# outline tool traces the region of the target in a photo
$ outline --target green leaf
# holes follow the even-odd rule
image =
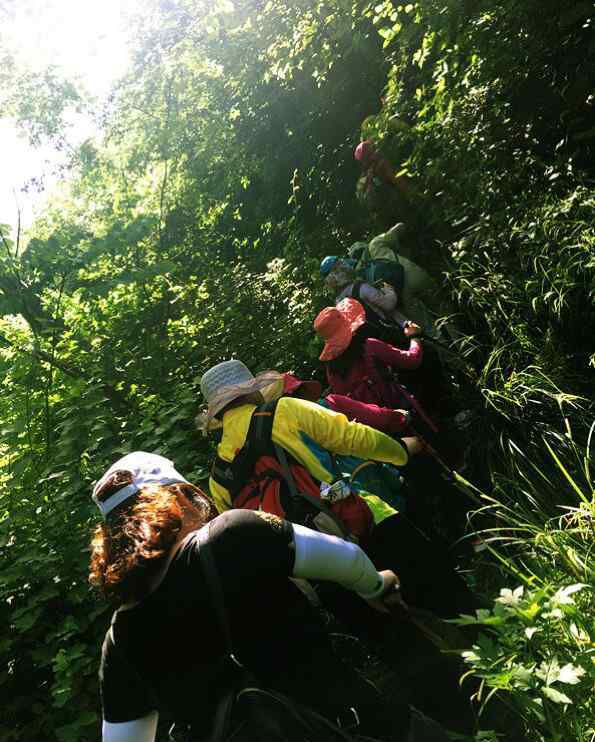
[[[571,699],[563,693],[553,688],[548,686],[544,686],[541,690],[544,696],[553,702],[557,704],[563,704],[567,705],[573,703]]]
[[[578,684],[586,672],[582,667],[573,665],[569,663],[560,668],[558,681],[564,683],[574,685]]]

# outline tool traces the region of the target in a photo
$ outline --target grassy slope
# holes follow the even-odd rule
[[[392,63],[383,112],[366,122],[364,134],[374,136],[388,156],[408,169],[424,186],[426,222],[421,226],[423,262],[441,266],[458,308],[457,324],[465,333],[458,346],[477,371],[472,382],[483,410],[474,460],[487,508],[473,520],[490,544],[484,567],[477,569],[480,583],[524,588],[513,595],[505,592],[491,613],[482,614],[485,636],[466,658],[472,670],[486,681],[480,701],[494,688],[524,717],[531,739],[591,739],[593,714],[592,683],[593,601],[588,587],[560,593],[566,585],[592,585],[595,569],[592,548],[594,506],[589,445],[593,375],[595,196],[592,186],[593,133],[588,98],[589,10],[579,4],[571,13],[551,4],[469,3],[441,18],[432,2],[423,2],[394,18],[380,5],[374,11]],[[571,664],[570,682],[557,668]],[[494,563],[500,566],[494,583]]]

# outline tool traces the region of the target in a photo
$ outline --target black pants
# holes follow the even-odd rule
[[[325,715],[330,720],[348,729],[355,717],[349,708],[355,709],[360,725],[352,732],[376,739],[394,742],[405,742],[410,727],[410,712],[406,693],[401,688],[390,700],[381,697],[377,689],[357,672],[352,665],[340,659],[330,647],[303,647],[301,660],[294,660],[285,678],[277,678],[274,685],[293,698]]]
[[[458,682],[462,669],[458,659],[443,655],[416,626],[406,618],[378,613],[354,594],[326,582],[319,587],[321,600],[348,630],[370,644],[382,659],[395,671],[402,686],[407,689],[407,701],[451,729],[464,732],[472,728],[473,720],[467,694],[461,691]],[[458,613],[473,611],[476,603],[474,597],[463,581],[456,573],[446,553],[427,538],[401,514],[388,518],[376,527],[367,543],[362,545],[378,569],[391,569],[400,577],[404,601],[413,606],[431,611],[444,618],[455,617]]]

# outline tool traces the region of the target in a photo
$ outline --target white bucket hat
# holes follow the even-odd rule
[[[166,485],[176,483],[189,483],[186,479],[175,470],[173,462],[166,458],[157,454],[136,451],[126,455],[114,463],[94,486],[92,498],[104,517],[121,503],[138,492],[146,483]],[[117,471],[126,471],[132,475],[133,481],[129,484],[111,494],[105,501],[101,501],[97,498],[97,494],[111,475]]]
[[[271,385],[279,382],[283,377],[279,372],[270,370],[254,376],[243,362],[234,359],[220,363],[206,371],[203,375],[200,382],[201,391],[208,406],[206,415],[200,415],[197,419],[204,428],[208,428],[212,418],[228,404],[239,397],[257,391],[262,391]]]

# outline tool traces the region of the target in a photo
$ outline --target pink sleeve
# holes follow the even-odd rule
[[[366,339],[366,354],[371,357],[376,358],[388,365],[397,367],[408,370],[416,370],[421,364],[423,356],[423,347],[422,343],[415,339],[411,339],[409,350],[402,350],[382,341],[372,338]]]
[[[330,408],[334,411],[342,413],[349,419],[369,426],[383,432],[390,433],[402,432],[407,426],[405,417],[401,412],[369,403],[360,402],[339,394],[330,394],[325,398]]]

